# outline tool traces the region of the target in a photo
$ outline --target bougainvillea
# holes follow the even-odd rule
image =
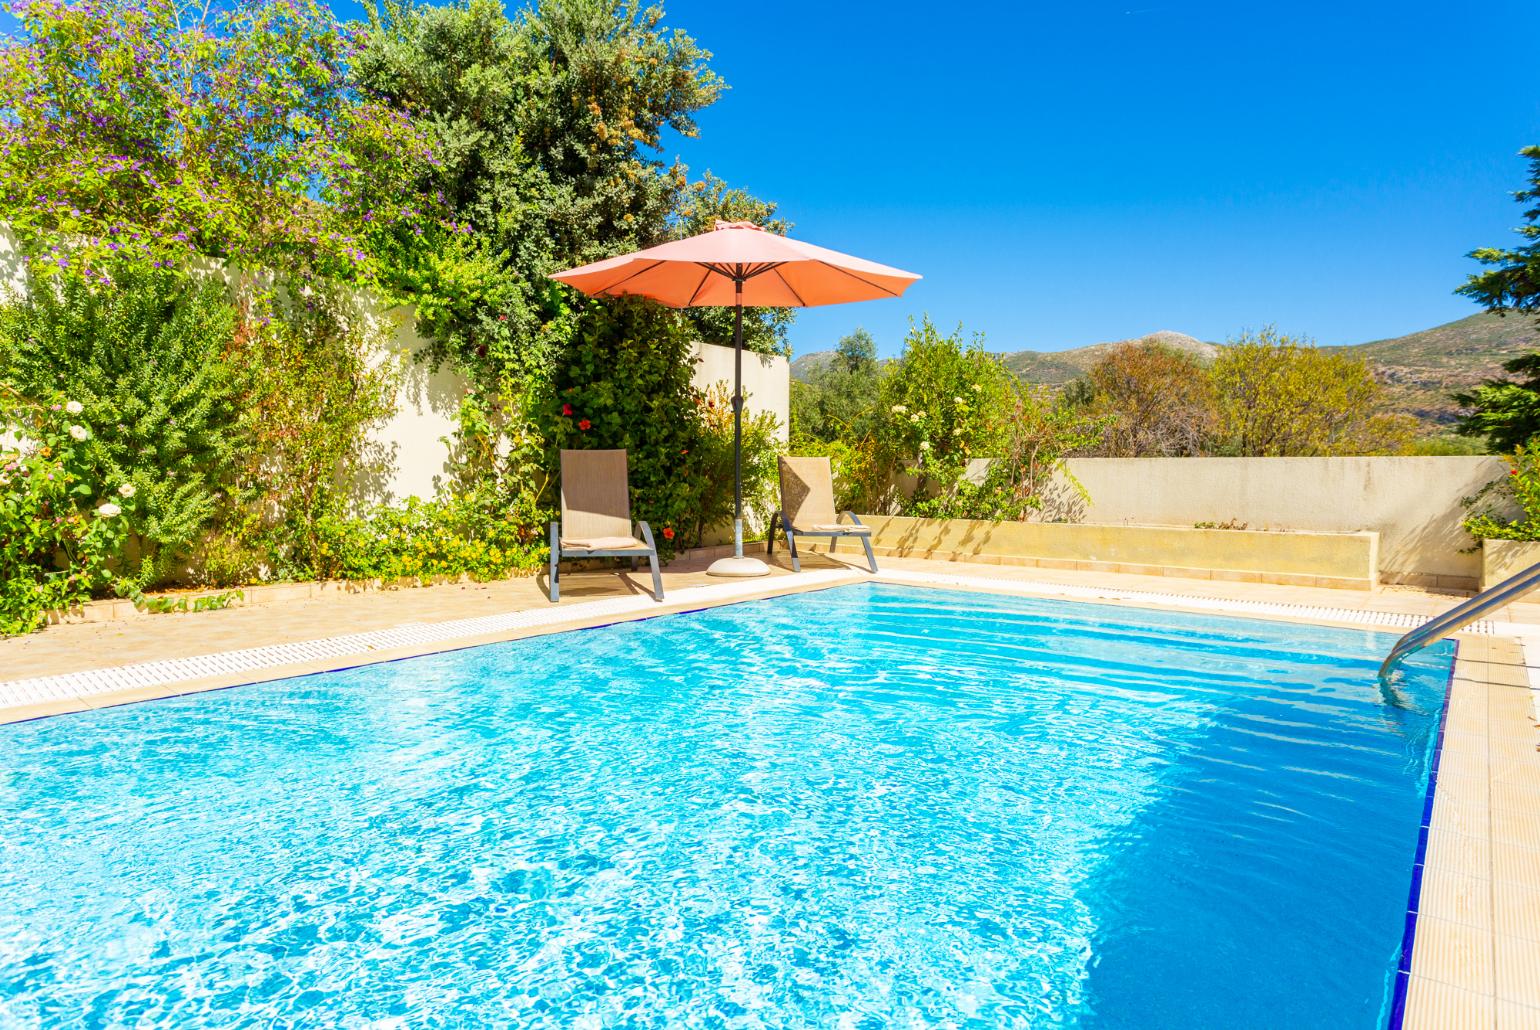
[[[371,238],[400,224],[420,225],[432,215],[409,187],[432,158],[425,137],[406,111],[377,103],[350,84],[347,65],[357,46],[353,31],[339,26],[315,0],[256,0],[219,11],[174,0],[20,0],[9,7],[23,31],[0,48],[0,216],[40,260],[34,268],[89,266],[110,255],[168,265],[202,257],[351,279],[374,278]]]

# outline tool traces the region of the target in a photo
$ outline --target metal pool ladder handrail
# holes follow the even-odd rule
[[[1397,641],[1380,667],[1379,675],[1382,680],[1387,680],[1401,660],[1407,656],[1460,630],[1492,611],[1514,601],[1540,586],[1540,564],[1537,564],[1477,594],[1473,597],[1405,634]]]

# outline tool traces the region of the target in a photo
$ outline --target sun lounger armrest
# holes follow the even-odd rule
[[[650,550],[656,551],[656,546],[652,532],[649,525],[646,521],[641,521],[636,524],[642,539]]]
[[[841,512],[840,514],[846,517],[856,526],[862,526],[863,524],[854,512],[846,510],[848,511]]]

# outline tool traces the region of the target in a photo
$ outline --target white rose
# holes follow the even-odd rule
[[[910,421],[914,423],[919,423],[922,418],[922,413],[916,413],[910,416]]]
[[[907,407],[902,404],[894,404],[891,409],[892,413],[899,414],[903,414],[907,412]]]
[[[83,411],[83,404],[77,401],[70,400],[65,404],[65,411],[71,415],[80,415]]]
[[[131,498],[136,494],[136,489],[132,484],[124,483],[118,489],[118,494],[124,498]]]
[[[953,400],[955,404],[961,405],[966,403],[963,397],[958,396],[954,396]]]
[[[929,441],[923,441],[919,443],[920,450],[928,450],[932,447]]]
[[[68,433],[75,441],[83,441],[89,438],[89,432],[85,427],[78,425],[72,425],[68,427]]]
[[[115,517],[121,514],[121,508],[117,505],[109,502],[103,504],[96,509],[97,514],[104,518],[110,518]]]

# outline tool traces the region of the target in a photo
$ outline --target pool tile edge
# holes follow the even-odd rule
[[[1499,1012],[1540,1027],[1540,978],[1513,957],[1523,949],[1540,954],[1540,906],[1532,911],[1517,904],[1540,889],[1540,849],[1524,846],[1540,840],[1540,808],[1499,806],[1493,791],[1511,784],[1520,792],[1540,792],[1540,729],[1535,705],[1540,696],[1540,647],[1529,641],[1489,637],[1462,641],[1452,671],[1432,783],[1430,817],[1419,844],[1408,916],[1407,955],[1401,961],[1390,1018],[1390,1027],[1492,1026]],[[1499,850],[1514,860],[1499,869]],[[1472,890],[1485,890],[1485,899],[1471,896]],[[1453,902],[1464,893],[1468,905]],[[1458,719],[1460,731],[1448,730]],[[1486,819],[1467,818],[1477,812]]]

